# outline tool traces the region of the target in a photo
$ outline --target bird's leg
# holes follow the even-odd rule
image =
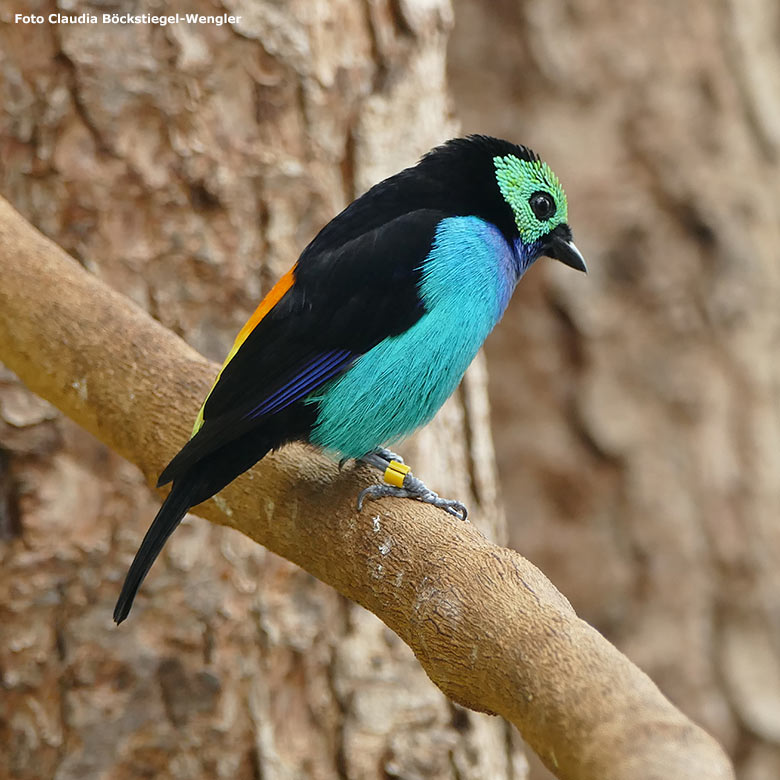
[[[380,448],[370,452],[358,459],[360,461],[379,469],[384,472],[393,460],[402,465],[404,461],[402,457],[388,449],[384,448]],[[339,461],[338,466],[340,470],[351,458],[345,457]]]
[[[360,460],[383,471],[385,483],[366,487],[358,496],[357,509],[361,512],[364,500],[374,500],[385,497],[411,498],[443,509],[454,516],[467,522],[468,510],[460,501],[442,498],[412,474],[408,466],[404,464],[402,458],[389,450],[382,448],[366,454]]]
[[[388,449],[384,448],[380,448],[364,455],[359,460],[378,469],[383,472],[388,468],[393,461],[394,461],[404,466],[404,461],[402,457]]]

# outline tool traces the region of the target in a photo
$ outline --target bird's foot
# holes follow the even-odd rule
[[[378,450],[365,456],[360,460],[384,470],[385,483],[368,487],[361,491],[358,497],[357,508],[361,512],[364,501],[390,497],[409,498],[433,505],[468,523],[468,510],[462,502],[443,498],[429,488],[419,479],[415,477],[399,457],[388,450]]]
[[[433,491],[429,489],[417,478],[411,477],[414,482],[420,483],[422,489],[412,489],[385,484],[373,485],[366,488],[359,494],[357,506],[360,512],[365,500],[374,500],[386,497],[411,498],[443,509],[464,522],[468,522],[468,511],[464,504],[456,500],[443,498]]]

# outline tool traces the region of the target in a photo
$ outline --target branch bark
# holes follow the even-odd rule
[[[432,680],[452,699],[475,710],[500,714],[516,725],[528,743],[558,777],[575,779],[732,778],[733,770],[721,747],[666,700],[649,678],[578,616],[542,573],[515,552],[490,543],[475,528],[421,504],[404,501],[378,501],[357,514],[354,497],[372,478],[364,467],[340,470],[313,449],[292,445],[268,457],[194,513],[236,529],[298,565],[377,615],[411,647]],[[32,389],[141,469],[150,483],[188,435],[194,415],[217,369],[119,293],[107,287],[34,229],[7,202],[0,200],[0,359]],[[120,630],[133,630],[133,620]]]

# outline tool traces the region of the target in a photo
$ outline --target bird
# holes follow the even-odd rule
[[[520,278],[535,261],[544,255],[580,271],[588,271],[569,228],[567,198],[555,173],[531,148],[485,135],[471,135],[447,141],[431,150],[415,164],[373,186],[326,224],[305,248],[295,264],[267,293],[238,335],[196,419],[192,436],[160,474],[158,486],[173,484],[143,540],[126,576],[114,613],[117,625],[128,616],[138,589],[164,545],[190,508],[208,499],[273,450],[293,441],[307,442],[344,462],[355,458],[383,470],[385,480],[361,491],[357,504],[389,496],[411,498],[429,503],[465,520],[468,512],[461,502],[440,497],[415,476],[400,457],[387,448],[430,421],[456,387],[489,333],[500,319]]]

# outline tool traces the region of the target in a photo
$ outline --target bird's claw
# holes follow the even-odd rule
[[[364,500],[375,500],[386,497],[410,498],[443,509],[453,516],[468,523],[468,511],[465,505],[456,500],[442,498],[438,494],[426,487],[422,481],[408,475],[406,481],[412,483],[408,486],[401,487],[385,484],[372,485],[361,491],[358,497],[357,506],[358,511],[362,511]]]
[[[441,508],[464,522],[468,522],[468,510],[461,502],[443,498],[431,490],[406,467],[402,457],[385,448],[379,448],[364,455],[360,460],[383,471],[387,481],[381,484],[369,486],[360,492],[357,502],[357,509],[361,512],[365,500],[375,500],[386,497],[411,498]],[[398,481],[399,477],[403,479],[402,484]],[[398,469],[398,464],[404,468]],[[392,476],[392,481],[388,475]]]

